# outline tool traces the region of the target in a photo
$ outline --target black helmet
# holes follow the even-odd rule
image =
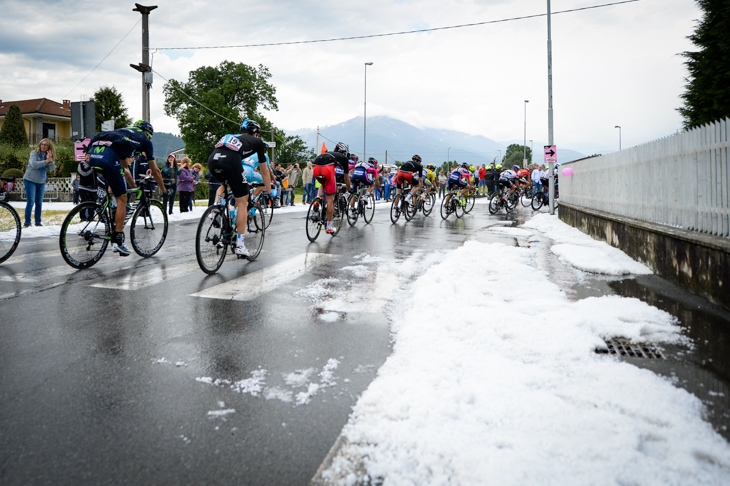
[[[138,128],[144,132],[147,136],[149,138],[153,137],[154,131],[153,126],[148,122],[144,120],[140,120],[136,122],[135,122],[134,126]]]
[[[368,159],[368,163],[375,164],[377,165],[378,164],[378,160],[377,159],[373,157],[369,157]]]
[[[349,153],[349,149],[348,145],[342,142],[338,142],[334,149],[335,153],[336,152],[342,153],[346,155]]]
[[[251,135],[260,133],[260,126],[256,121],[247,119],[242,122],[241,128],[242,132],[253,134]]]
[[[422,158],[418,155],[414,155],[412,158],[412,160],[419,164],[422,162]]]
[[[357,155],[355,154],[349,154],[349,159],[354,162],[358,162],[359,159]]]

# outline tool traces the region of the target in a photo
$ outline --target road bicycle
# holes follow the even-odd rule
[[[533,188],[531,184],[521,185],[520,190],[520,199],[519,197],[520,202],[523,207],[530,207],[533,199]]]
[[[0,183],[0,264],[8,259],[15,251],[20,241],[22,229],[20,218],[16,210],[9,204],[5,201],[9,201],[9,194],[4,189],[4,183]],[[9,183],[15,183],[16,177],[15,176],[8,178],[0,177],[0,180]]]
[[[490,214],[496,214],[500,209],[504,208],[507,213],[511,213],[517,206],[519,199],[519,194],[516,189],[511,195],[508,195],[508,189],[501,187],[493,196],[490,200],[488,207]]]
[[[541,191],[538,191],[532,199],[531,206],[533,210],[538,211],[543,205],[548,207],[549,203],[549,189],[547,183],[542,186]],[[557,208],[558,206],[558,200],[557,195],[554,199],[554,207]]]
[[[465,196],[460,194],[460,189],[452,189],[447,191],[441,203],[441,216],[443,220],[447,219],[449,215],[453,213],[457,218],[461,218],[465,214],[466,204]]]
[[[349,225],[353,227],[361,214],[366,224],[369,224],[373,219],[375,208],[375,199],[372,193],[368,192],[368,187],[362,187],[356,193],[350,194],[347,203],[346,217]]]
[[[85,202],[78,205],[66,216],[61,227],[59,242],[61,253],[66,263],[77,269],[89,268],[100,260],[113,236],[115,228],[116,199],[100,186],[97,190],[99,202]],[[127,204],[124,224],[131,220],[130,231],[130,239],[134,252],[143,257],[151,257],[159,251],[165,242],[168,229],[168,220],[166,211],[161,202],[151,197],[156,186],[153,177],[148,175],[138,181],[139,187],[127,190],[127,198],[133,202]],[[103,169],[94,167],[96,181],[96,172]]]
[[[409,187],[402,190],[401,194],[396,194],[391,205],[390,213],[390,217],[393,224],[397,223],[402,213],[406,221],[410,221],[416,213],[418,209],[416,205],[417,203],[411,198],[406,197],[410,192],[411,188]]]
[[[322,227],[326,227],[327,219],[327,197],[316,196],[310,205],[307,213],[306,222],[306,233],[309,240],[313,242],[317,239],[321,231]],[[345,184],[338,184],[338,189],[334,196],[334,202],[333,215],[331,223],[334,230],[333,237],[339,233],[346,214],[348,205]],[[324,178],[320,178],[321,185],[324,185]]]
[[[225,203],[211,206],[203,213],[198,225],[195,244],[196,258],[201,269],[209,275],[216,273],[223,263],[230,247],[231,254],[235,254],[237,231],[236,225],[237,209],[233,195],[228,193]],[[250,254],[248,256],[236,255],[238,259],[253,261],[258,257],[263,247],[267,223],[266,218],[267,216],[260,203],[249,197],[247,209],[248,212],[244,244]],[[228,188],[228,181],[224,181],[224,188]]]
[[[466,214],[470,213],[473,209],[475,205],[477,188],[472,186],[465,197],[466,203],[464,209],[464,213]]]

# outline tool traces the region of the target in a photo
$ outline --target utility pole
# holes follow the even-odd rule
[[[139,11],[142,15],[142,63],[137,65],[129,64],[132,68],[142,73],[142,119],[148,122],[150,121],[150,106],[149,93],[153,80],[152,70],[149,64],[149,34],[148,19],[150,12],[159,7],[155,6],[144,6],[136,3],[133,11]]]
[[[547,12],[548,54],[548,140],[548,146],[554,146],[553,129],[553,109],[552,86],[552,58],[551,35],[551,13],[550,0],[547,0]],[[555,186],[554,175],[554,171],[555,165],[552,159],[549,163],[549,214],[554,215],[554,190]]]

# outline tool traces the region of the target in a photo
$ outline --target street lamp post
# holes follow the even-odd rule
[[[523,149],[523,168],[527,167],[526,166],[527,159],[526,158],[526,106],[529,101],[530,100],[524,100],[524,128]]]
[[[614,127],[619,129],[619,151],[623,150],[622,149],[621,144],[621,126],[616,126]]]
[[[447,166],[449,169],[450,171],[450,151],[451,147],[448,147],[447,152]]]
[[[364,79],[364,128],[363,151],[363,160],[367,162],[366,149],[366,110],[367,88],[367,66],[374,64],[371,62],[365,62],[364,65],[365,74]]]
[[[531,144],[531,160],[532,158],[531,163],[532,161],[534,156],[533,147],[533,140],[530,140]]]

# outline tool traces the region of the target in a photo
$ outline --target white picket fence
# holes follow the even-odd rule
[[[730,169],[728,153],[730,122],[727,118],[717,122],[618,152],[564,164],[561,169],[572,168],[574,173],[569,178],[560,173],[560,196],[561,202],[648,222],[724,237],[730,237]]]

